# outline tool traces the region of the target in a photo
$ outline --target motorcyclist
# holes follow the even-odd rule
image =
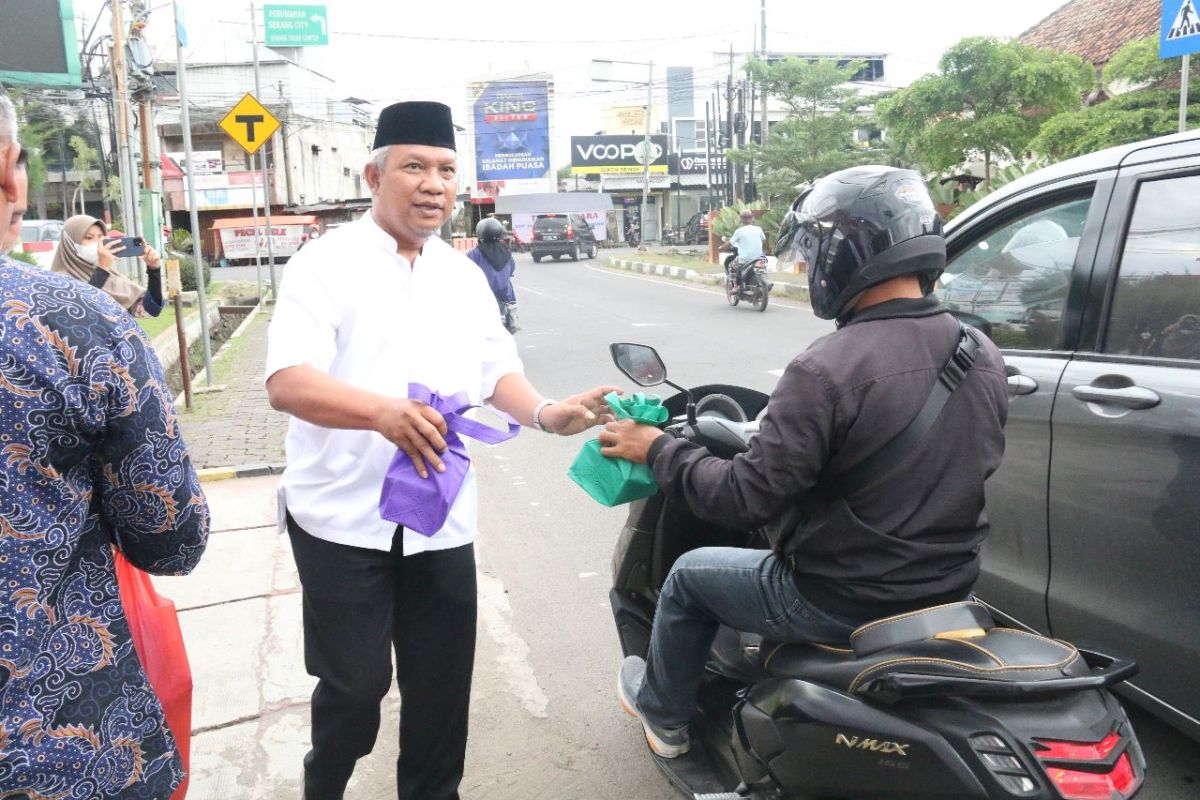
[[[482,219],[477,225],[475,230],[477,246],[468,252],[467,256],[478,265],[486,277],[499,306],[501,315],[507,319],[506,309],[517,302],[511,279],[515,276],[515,262],[511,254],[508,235],[500,221],[491,217]]]
[[[753,530],[764,524],[773,549],[703,548],[686,553],[675,564],[660,594],[647,661],[631,655],[620,668],[619,698],[626,711],[639,718],[652,748],[662,757],[680,756],[690,745],[687,728],[708,653],[720,624],[780,641],[842,643],[863,622],[967,598],[978,575],[980,545],[988,531],[983,482],[1000,464],[1007,404],[1005,369],[998,349],[981,335],[976,360],[941,412],[935,427],[919,440],[899,467],[857,485],[842,486],[833,476],[872,458],[916,417],[961,339],[960,325],[930,292],[946,263],[940,219],[924,184],[916,172],[870,165],[828,175],[795,203],[782,226],[777,255],[796,255],[808,265],[811,306],[818,317],[837,320],[837,331],[815,342],[786,368],[747,453],[722,461],[694,443],[630,421],[609,424],[600,436],[604,454],[650,464],[661,490],[703,520],[731,530]]]
[[[744,288],[744,267],[748,264],[752,263],[763,255],[763,247],[766,240],[766,235],[762,228],[754,224],[754,213],[748,209],[744,209],[739,216],[742,224],[727,241],[727,246],[735,249],[736,257],[730,267],[735,273],[739,289]]]

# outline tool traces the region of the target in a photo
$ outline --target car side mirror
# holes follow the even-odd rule
[[[609,348],[617,368],[632,381],[640,386],[647,387],[656,386],[667,381],[667,373],[665,364],[654,348],[646,345],[631,343],[612,343]]]

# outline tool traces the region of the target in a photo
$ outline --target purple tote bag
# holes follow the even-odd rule
[[[445,397],[420,384],[409,384],[409,398],[425,402],[439,412],[447,422],[448,432],[445,438],[447,450],[440,455],[446,471],[441,473],[429,469],[429,478],[421,478],[408,455],[398,449],[387,470],[380,496],[380,514],[385,519],[427,536],[432,536],[443,527],[465,479],[471,460],[461,436],[468,436],[486,444],[498,444],[513,438],[520,432],[520,426],[508,416],[494,409],[488,409],[507,423],[507,430],[503,431],[461,416],[470,409],[480,407],[470,403],[466,393],[460,393]]]

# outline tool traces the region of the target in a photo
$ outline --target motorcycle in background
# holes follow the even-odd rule
[[[726,279],[725,283],[726,297],[730,306],[737,306],[741,299],[751,303],[758,312],[764,311],[767,307],[772,284],[767,277],[767,257],[763,255],[748,263],[739,265],[737,247],[730,247],[731,253],[724,261]]]
[[[509,302],[500,300],[498,303],[501,320],[509,334],[514,334],[520,330],[517,321],[517,304],[515,301]]]

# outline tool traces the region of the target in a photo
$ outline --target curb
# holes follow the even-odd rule
[[[226,341],[225,344],[241,336],[251,323],[264,307],[261,300],[238,326]],[[194,387],[200,381],[204,380],[208,371],[202,367],[191,379]],[[185,394],[182,390],[174,399],[174,403],[177,407],[185,402]],[[218,352],[214,354],[211,361],[215,364],[225,350],[224,345]],[[196,387],[192,391],[196,392]]]
[[[198,469],[197,473],[201,482],[208,482],[232,479],[258,477],[281,474],[284,470],[285,464],[249,464],[237,466]]]
[[[690,281],[698,281],[700,273],[689,268],[622,259],[611,257],[608,260],[610,266],[625,270],[632,271]]]
[[[607,259],[610,267],[623,270],[684,280],[714,286],[723,284],[723,279],[718,275],[701,273],[688,268],[611,257]],[[806,286],[783,281],[774,281],[771,294],[803,300],[808,300],[808,291]]]

